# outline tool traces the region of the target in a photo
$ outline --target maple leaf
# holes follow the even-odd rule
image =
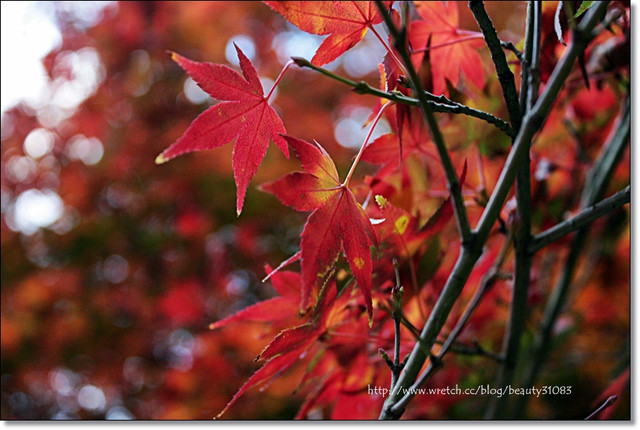
[[[250,388],[261,383],[265,383],[274,378],[294,365],[299,359],[299,350],[294,350],[285,354],[279,355],[268,362],[255,372],[243,385],[235,394],[220,413],[215,418],[219,418],[234,404],[236,400]]]
[[[237,191],[237,215],[241,213],[245,196],[250,180],[254,176],[266,153],[270,139],[288,157],[288,146],[280,134],[286,132],[283,123],[266,98],[255,68],[251,62],[238,47],[234,45],[236,49],[244,77],[234,70],[225,65],[193,61],[172,52],[172,59],[188,73],[200,87],[214,98],[222,101],[206,110],[197,117],[179,139],[157,157],[156,163],[161,164],[179,155],[190,152],[216,148],[235,140],[232,163]]]
[[[299,1],[265,1],[264,3],[279,13],[290,22],[306,32],[319,35],[330,35],[322,43],[311,61],[314,65],[321,66],[334,60],[363,39],[368,29],[382,21],[382,17],[373,1],[346,1],[342,2],[334,1],[311,2]],[[384,2],[388,8],[394,2]]]
[[[223,319],[210,324],[209,328],[213,330],[227,325],[233,322],[243,321],[254,322],[274,322],[286,319],[296,314],[301,282],[300,275],[294,272],[282,271],[274,273],[268,265],[266,269],[269,274],[274,288],[279,295],[275,297],[265,300],[249,306]]]
[[[336,315],[340,313],[340,309],[344,308],[349,298],[343,295],[335,311],[334,306],[337,297],[336,293],[337,289],[335,283],[331,283],[324,286],[320,293],[310,322],[295,327],[282,330],[263,350],[255,360],[266,360],[265,364],[253,374],[237,392],[217,416],[221,417],[238,398],[250,388],[259,384],[265,383],[281,374],[292,366],[304,356],[306,351],[310,349],[336,320],[341,321]],[[273,275],[274,285],[280,293],[288,297],[292,294],[291,283],[299,285],[299,275],[292,272],[281,272]],[[250,309],[258,305],[247,308],[248,313],[241,311],[235,315],[222,321],[225,324],[232,321],[244,319],[253,320],[253,313]],[[261,303],[269,302],[273,303],[273,299]]]
[[[433,84],[433,93],[442,95],[446,89],[446,79],[454,85],[458,85],[461,70],[473,84],[482,89],[485,85],[483,63],[477,51],[482,45],[481,34],[459,29],[458,2],[428,1],[415,1],[416,9],[423,19],[411,22],[410,39],[414,51],[421,52],[412,59],[419,66],[424,55],[420,50],[429,49],[429,54]]]
[[[453,218],[454,210],[451,197],[447,198],[423,226],[418,229],[418,219],[407,211],[394,205],[381,195],[376,195],[375,199],[384,217],[384,221],[376,225],[380,242],[387,242],[392,245],[393,252],[402,257],[406,258],[414,254],[419,247],[424,243],[426,239],[440,232],[449,222]],[[465,184],[467,172],[467,164],[466,159],[459,179],[461,186]]]
[[[288,136],[283,136],[293,148],[305,171],[291,173],[274,182],[262,185],[261,189],[275,195],[285,204],[299,211],[313,211],[308,218],[301,236],[301,263],[303,283],[301,302],[301,308],[305,309],[309,303],[313,287],[317,285],[322,285],[330,272],[341,250],[344,252],[351,270],[364,297],[370,322],[372,319],[372,308],[371,291],[372,267],[371,246],[377,246],[377,238],[369,219],[351,191],[340,183],[335,165],[330,157],[322,147]]]

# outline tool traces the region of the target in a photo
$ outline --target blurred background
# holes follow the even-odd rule
[[[272,287],[261,282],[265,263],[275,266],[298,250],[299,236],[305,217],[255,189],[256,184],[276,179],[300,166],[272,148],[250,186],[241,217],[235,218],[235,188],[231,168],[232,144],[213,151],[182,156],[162,166],[154,165],[155,157],[178,138],[197,115],[214,102],[170,59],[168,49],[195,60],[237,65],[233,42],[254,62],[267,92],[284,64],[292,56],[311,57],[323,38],[303,33],[259,2],[2,2],[1,284],[2,419],[212,419],[258,366],[252,361],[266,343],[258,326],[245,324],[210,333],[208,324],[274,294]],[[307,70],[289,69],[272,100],[290,135],[321,142],[344,172],[364,136],[363,124],[375,100],[347,92],[343,86]],[[248,391],[224,418],[291,418],[304,399],[293,392],[299,371],[281,377],[264,392]],[[363,42],[327,67],[341,74],[377,85],[377,64],[385,53],[370,32]],[[520,41],[524,22],[509,19],[510,13],[523,13],[523,3],[510,7],[490,5],[490,12],[505,39]],[[383,119],[376,135],[390,131]],[[463,13],[463,23],[473,19]]]
[[[258,366],[253,360],[268,339],[255,340],[250,324],[210,333],[208,324],[275,293],[270,285],[261,283],[265,264],[276,265],[296,251],[304,218],[254,187],[300,167],[272,149],[250,187],[242,217],[236,218],[230,144],[215,151],[185,156],[159,167],[153,163],[156,156],[177,139],[199,113],[214,102],[169,58],[168,49],[193,59],[238,66],[233,42],[254,62],[267,92],[290,55],[311,57],[323,38],[300,32],[260,2],[2,2],[2,419],[117,418],[212,419]],[[291,135],[320,141],[341,164],[347,163],[364,136],[362,127],[374,99],[353,95],[340,86],[311,72],[291,69],[285,76],[273,101]],[[264,393],[249,392],[225,417],[292,417],[303,399],[292,396],[286,378],[280,390],[277,383]],[[378,62],[384,53],[375,40],[368,39],[330,67],[357,78],[370,76],[375,84]]]

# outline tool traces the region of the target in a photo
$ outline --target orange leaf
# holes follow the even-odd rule
[[[416,8],[423,20],[416,20],[411,23],[410,34],[411,45],[415,51],[420,53],[412,58],[416,66],[420,65],[424,56],[423,50],[428,48],[433,82],[433,91],[436,95],[445,93],[447,79],[455,86],[459,83],[461,71],[473,84],[482,89],[485,85],[483,63],[477,51],[483,45],[482,34],[459,29],[458,2],[430,1],[415,1]]]
[[[319,35],[330,35],[323,42],[312,59],[313,64],[321,66],[334,60],[361,40],[365,36],[367,29],[383,21],[374,2],[366,1],[346,1],[342,2],[334,1],[307,2],[303,1],[265,1],[266,4],[279,13],[290,22],[306,32]],[[385,2],[388,8],[394,2]]]

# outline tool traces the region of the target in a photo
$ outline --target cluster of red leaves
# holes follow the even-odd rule
[[[377,238],[369,219],[351,191],[339,181],[337,169],[327,152],[319,145],[313,145],[302,140],[286,136],[301,162],[305,171],[292,173],[273,183],[263,185],[262,189],[275,195],[285,204],[299,211],[313,211],[309,217],[301,236],[301,252],[303,285],[301,303],[301,310],[308,307],[312,290],[317,284],[324,285],[341,249],[349,262],[350,268],[364,297],[370,322],[372,318],[371,291],[371,275],[372,269],[371,246],[377,245]]]
[[[171,58],[219,103],[209,107],[188,126],[202,107],[189,105],[179,93],[184,75],[166,59],[165,48],[221,63],[226,40],[219,32],[250,33],[256,41],[261,75],[276,75],[275,61],[266,61],[273,35],[262,37],[254,23],[267,17],[282,27],[283,21],[265,5],[214,3],[121,3],[116,14],[94,29],[95,40],[75,40],[79,32],[68,33],[61,51],[96,45],[108,75],[100,89],[57,134],[55,157],[60,160],[59,194],[83,221],[72,232],[24,238],[2,224],[3,264],[2,336],[3,366],[3,407],[19,405],[12,384],[34,397],[63,365],[78,372],[83,382],[105,387],[109,404],[125,405],[138,418],[207,418],[226,411],[225,417],[289,417],[292,405],[299,406],[297,418],[374,419],[385,400],[370,388],[388,386],[391,372],[377,350],[392,351],[395,334],[390,314],[395,277],[391,259],[397,258],[404,292],[402,312],[409,324],[422,327],[457,258],[458,241],[446,181],[418,109],[395,104],[383,113],[392,130],[367,145],[361,159],[364,180],[343,184],[338,147],[333,143],[330,111],[343,87],[327,79],[315,79],[308,106],[297,108],[306,86],[294,80],[281,88],[276,107],[264,92],[255,67],[237,47],[241,74],[226,65],[196,62],[174,53]],[[615,25],[611,33],[603,33],[595,44],[612,49],[588,51],[585,60],[594,80],[588,92],[577,70],[532,149],[534,228],[537,232],[558,222],[575,207],[589,159],[593,160],[612,124],[621,98],[612,73],[625,73],[625,65],[609,62],[627,39]],[[411,51],[425,88],[505,118],[497,80],[489,74],[490,58],[460,2],[415,2],[418,12],[407,31]],[[628,290],[613,287],[628,282],[628,235],[613,248],[612,225],[596,225],[610,255],[598,263],[573,311],[562,318],[563,329],[587,329],[563,347],[572,353],[558,359],[555,368],[570,368],[576,381],[587,380],[592,387],[582,386],[583,397],[622,395],[627,375],[614,379],[617,361],[603,357],[598,335],[605,334],[616,347],[625,344],[628,327]],[[503,166],[508,139],[490,126],[470,117],[437,115],[460,177],[471,223],[475,224]],[[355,45],[382,20],[373,2],[265,2],[288,21],[308,33],[327,36],[311,61],[318,66],[329,63]],[[508,312],[510,282],[505,276],[489,291],[460,337],[459,349],[478,343],[487,350],[498,351]],[[268,296],[255,277],[264,261],[277,262],[286,246],[265,253],[265,244],[283,244],[282,233],[299,214],[288,217],[269,195],[244,200],[253,178],[271,181],[285,172],[284,178],[260,185],[286,205],[308,214],[299,240],[300,249],[286,263],[300,262],[300,272],[266,269],[277,296],[251,304]],[[481,417],[485,399],[443,395],[416,397],[404,417],[416,419]],[[444,367],[427,384],[438,387],[477,383],[496,367],[487,357],[448,354]],[[532,317],[538,316],[567,247],[563,240],[533,264],[530,301]],[[105,144],[105,160],[92,169],[64,158],[65,141],[76,133],[100,137]],[[505,242],[497,228],[442,332],[449,332]],[[544,5],[543,85],[563,49],[553,31],[554,6]],[[15,137],[3,141],[3,200],[7,158],[20,154],[25,135],[39,124],[30,117],[15,123]],[[160,163],[187,152],[216,148],[215,157],[197,157],[158,169],[149,164],[149,147],[176,140],[158,159]],[[385,57],[381,88],[410,94],[391,55]],[[126,257],[129,276],[119,284],[100,278],[112,253]],[[42,418],[70,400],[50,388],[36,417],[14,408],[13,417]],[[291,146],[304,171],[289,173],[291,163],[275,152],[276,162],[258,172],[271,140],[286,157]],[[186,330],[195,333],[191,370],[172,351],[184,352],[184,344],[165,341]],[[58,255],[54,265],[29,276],[27,270],[43,252]],[[235,179],[238,220],[219,208],[233,207],[232,182],[223,179],[230,158]],[[404,325],[400,332],[400,358],[415,346],[414,333]],[[564,416],[562,406],[536,402],[537,416]],[[575,367],[572,348],[580,348],[591,362]],[[151,67],[143,68],[136,59],[142,46],[151,55]],[[628,182],[628,160],[615,174],[616,185]],[[45,60],[53,79],[57,78],[56,54]],[[578,126],[579,143],[566,131],[568,122]],[[513,220],[510,202],[501,217],[507,224]],[[197,333],[213,319],[214,333]],[[136,95],[150,81],[154,88],[143,96]],[[81,417],[102,417],[96,412],[80,411]],[[502,270],[511,271],[513,260],[508,256]],[[43,185],[51,176],[43,173],[36,180]],[[30,258],[13,251],[24,245]],[[256,387],[269,388],[268,393],[253,394]],[[10,189],[17,196],[25,183]],[[499,4],[490,13],[513,6]],[[452,408],[463,399],[465,408]]]
[[[244,79],[235,71],[224,65],[194,62],[174,53],[172,57],[210,96],[223,101],[211,107],[197,118],[180,138],[159,156],[156,162],[163,163],[183,153],[214,148],[235,140],[233,166],[238,189],[237,208],[240,215],[248,183],[264,157],[270,138],[288,156],[287,143],[291,146],[302,164],[304,171],[291,173],[277,181],[262,185],[261,189],[275,195],[285,204],[299,211],[311,212],[301,235],[301,251],[288,262],[301,259],[301,276],[295,277],[293,273],[274,275],[272,279],[281,296],[255,305],[213,325],[214,329],[235,321],[272,321],[284,315],[309,314],[309,307],[313,306],[311,322],[280,332],[258,357],[268,361],[238,392],[229,405],[247,389],[280,373],[296,363],[303,351],[314,345],[334,324],[342,325],[349,320],[344,313],[345,301],[354,301],[350,294],[344,293],[341,301],[335,304],[335,286],[331,280],[340,252],[345,255],[351,272],[362,295],[370,326],[374,323],[372,291],[373,258],[379,234],[386,244],[388,254],[398,253],[405,258],[412,258],[425,239],[443,228],[452,215],[451,204],[446,200],[434,218],[438,220],[418,229],[418,220],[405,210],[395,207],[381,196],[377,197],[384,220],[376,229],[353,193],[340,179],[334,162],[322,147],[284,134],[281,120],[269,105],[258,79],[256,70],[240,49],[236,47]],[[303,29],[318,34],[331,34],[318,49],[313,62],[320,65],[332,61],[360,40],[369,27],[381,22],[381,16],[372,2],[323,2],[313,6],[296,2],[268,2],[269,6]],[[365,152],[364,160],[376,164],[387,164],[388,160],[398,160],[398,137],[393,133],[372,143]],[[421,122],[409,117],[406,157],[411,155],[425,135]],[[292,301],[291,289],[282,289],[297,280],[299,301]],[[413,114],[399,108],[397,112],[404,117]],[[288,283],[283,283],[279,276],[289,276]],[[323,399],[315,389],[313,398]],[[349,312],[358,319],[360,312]],[[400,130],[406,129],[401,119]],[[384,298],[378,297],[378,302],[385,303]],[[312,406],[308,401],[304,412]]]

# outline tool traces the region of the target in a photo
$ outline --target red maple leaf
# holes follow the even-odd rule
[[[279,13],[290,22],[306,32],[319,35],[330,35],[322,43],[313,58],[312,63],[319,66],[329,63],[362,40],[368,29],[382,21],[382,17],[374,3],[370,1],[346,1],[342,2],[334,1],[308,2],[302,1],[267,1],[263,2]],[[393,2],[385,2],[388,8]]]
[[[213,330],[228,325],[229,323],[241,321],[250,322],[275,322],[290,318],[293,314],[295,316],[299,301],[301,279],[298,273],[283,271],[273,273],[269,265],[265,269],[269,272],[273,287],[277,291],[278,296],[256,303],[241,310],[236,313],[214,323],[210,324],[209,328]]]
[[[244,78],[237,72],[225,65],[193,61],[172,52],[172,57],[194,80],[200,87],[214,98],[223,101],[209,108],[198,116],[180,138],[157,157],[156,163],[160,164],[184,153],[216,148],[235,140],[232,164],[237,188],[237,214],[241,213],[245,196],[249,183],[265,156],[270,139],[288,158],[288,146],[280,134],[286,132],[281,119],[269,104],[254,66],[236,45],[237,53]]]
[[[302,351],[316,341],[321,333],[319,324],[306,323],[298,327],[282,330],[262,352],[260,358],[268,361],[248,379],[218,415],[218,417],[222,416],[235,401],[251,387],[267,382],[287,370],[297,362]],[[299,294],[301,279],[298,273],[284,271],[274,272],[267,266],[267,271],[270,275],[274,289],[278,292],[279,296],[252,305],[224,319],[210,325],[210,329],[216,329],[239,321],[272,323],[287,319],[296,314],[299,301]]]
[[[260,384],[265,384],[290,368],[304,356],[306,351],[313,347],[330,326],[342,323],[341,313],[350,299],[347,295],[342,295],[336,306],[337,290],[335,283],[329,283],[324,286],[320,293],[310,321],[298,326],[283,330],[267,345],[256,359],[266,361],[264,365],[251,376],[236,393],[217,417],[221,417],[237,399],[249,389]],[[299,279],[298,274],[290,272],[280,272],[273,275],[274,287],[279,284],[278,291],[287,294],[286,300],[292,292],[289,286],[291,281],[299,285]],[[255,311],[261,303],[274,303],[274,298],[250,307],[220,322],[221,324],[239,320],[255,320]],[[273,317],[278,318],[277,311]],[[285,281],[286,276],[291,277]]]
[[[477,51],[482,45],[482,34],[459,29],[458,2],[448,1],[415,1],[416,8],[423,20],[416,20],[411,23],[410,34],[411,47],[420,54],[414,56],[413,60],[419,66],[425,54],[421,50],[428,49],[433,81],[433,93],[442,94],[447,89],[445,78],[455,85],[459,84],[460,71],[481,90],[484,86],[484,76],[483,63]]]
[[[305,309],[309,304],[313,288],[324,283],[342,249],[345,255],[350,268],[364,297],[370,321],[372,317],[371,285],[372,277],[372,267],[371,246],[377,246],[377,238],[369,219],[351,191],[344,185],[340,183],[335,165],[330,157],[322,147],[288,136],[284,136],[293,148],[305,171],[291,173],[274,182],[262,185],[261,189],[275,195],[285,204],[299,211],[312,211],[302,232],[301,249],[301,263],[303,283],[301,302],[301,308]]]
[[[215,418],[220,418],[239,397],[249,389],[262,383],[266,383],[288,369],[299,360],[300,351],[296,349],[284,354],[277,356],[268,362],[254,373],[242,386],[224,408]]]

